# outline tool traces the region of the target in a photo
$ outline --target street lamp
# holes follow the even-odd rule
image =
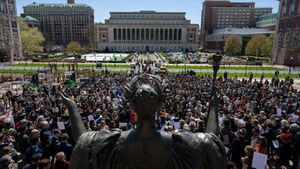
[[[247,77],[247,73],[248,63],[248,55],[247,57],[246,63],[245,74],[246,78]]]
[[[106,72],[106,55],[103,59],[105,70]]]
[[[290,59],[290,64],[289,71],[289,75],[290,75],[293,64],[293,56],[291,56]]]
[[[189,52],[188,48],[187,50],[186,48],[184,58],[185,69],[185,73],[187,73],[187,64],[186,66],[187,62],[186,64]]]

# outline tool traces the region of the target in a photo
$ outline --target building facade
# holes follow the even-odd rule
[[[201,28],[202,31],[206,31],[208,34],[212,33],[215,29],[224,28],[251,28],[255,27],[257,18],[260,16],[272,13],[272,8],[255,8],[255,2],[233,2],[222,0],[205,0],[203,3],[202,15]]]
[[[75,1],[69,1],[68,0],[69,4],[42,4],[34,3],[24,7],[24,16],[30,16],[40,21],[40,30],[44,35],[47,42],[52,42],[57,45],[67,45],[71,41],[78,41],[82,45],[88,45],[92,44],[93,40],[94,26],[94,13],[93,9],[89,6],[85,4],[78,4],[72,3]]]
[[[144,11],[138,12],[110,12],[110,18],[104,22],[106,23],[95,24],[97,49],[101,51],[126,52],[139,51],[143,52],[144,51],[197,51],[199,45],[198,40],[199,24],[191,24],[191,22],[185,18],[185,13],[181,12],[166,12]]]
[[[247,44],[254,35],[264,34],[264,35],[268,36],[274,33],[274,31],[269,30],[271,29],[257,28],[223,28],[221,29],[215,30],[213,33],[206,36],[206,49],[212,51],[223,51],[223,48],[225,44],[226,39],[230,36],[233,35],[237,35],[241,37],[243,42],[243,49],[245,48]]]
[[[20,33],[17,15],[16,6],[16,1],[14,0],[0,0],[0,62],[17,60],[17,59],[22,57],[21,42],[20,37]]]
[[[34,28],[38,28],[40,30],[41,29],[40,26],[40,21],[30,16],[26,16],[25,18],[24,16],[24,21],[26,22],[28,26]]]
[[[256,23],[256,27],[259,28],[264,28],[274,31],[276,26],[276,23],[278,15],[279,14],[275,13],[273,14],[264,15],[259,17],[258,18]]]
[[[281,0],[280,3],[276,28],[276,36],[273,47],[272,55],[271,59],[273,64],[277,64],[291,66],[300,66],[300,0]]]

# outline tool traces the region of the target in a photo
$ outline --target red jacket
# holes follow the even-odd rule
[[[56,161],[54,165],[54,169],[69,169],[69,162],[67,161]]]

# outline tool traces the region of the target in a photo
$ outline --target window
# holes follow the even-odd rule
[[[146,29],[146,39],[148,42],[150,33],[149,29]]]
[[[163,40],[163,29],[160,29],[160,40]]]
[[[165,34],[163,35],[165,35],[164,39],[167,40],[168,40],[168,29],[165,29]]]
[[[157,42],[159,35],[159,29],[155,29],[155,39]]]
[[[290,34],[288,31],[286,34],[285,32],[284,41],[284,45],[285,47],[289,46],[290,42]]]
[[[126,29],[124,29],[122,30],[123,34],[123,38],[121,39],[126,40]]]
[[[129,29],[127,29],[127,40],[131,40],[131,30]]]
[[[150,38],[152,40],[154,40],[155,36],[154,38],[154,29],[151,29]]]
[[[182,36],[182,30],[180,28],[178,31],[179,36],[178,34],[178,40],[180,40],[181,42]]]
[[[137,34],[136,37],[137,35],[136,39],[139,40],[140,40],[140,29],[138,29],[136,30]]]
[[[142,28],[141,31],[141,40],[144,40],[145,36],[144,38],[144,28]]]
[[[114,40],[118,39],[117,38],[117,29],[115,27],[113,32],[115,33],[113,33],[114,37]]]
[[[292,38],[292,46],[295,47],[300,45],[300,40],[299,33],[298,32],[294,32]]]
[[[277,45],[278,47],[282,47],[283,43],[283,37],[282,33],[280,33],[278,34]]]
[[[172,40],[173,38],[173,30],[171,29],[169,29],[169,40]]]
[[[291,0],[290,5],[290,16],[293,16],[295,12],[294,11],[295,7],[294,2],[294,0]]]
[[[132,40],[135,40],[136,36],[135,37],[136,33],[135,29],[132,29]]]

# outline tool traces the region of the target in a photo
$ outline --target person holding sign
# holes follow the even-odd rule
[[[290,160],[293,153],[293,148],[291,144],[290,143],[291,139],[291,135],[289,134],[282,134],[281,137],[282,144],[279,147],[278,154],[277,158],[274,159],[277,159],[277,165],[280,166],[289,166],[289,160]]]
[[[254,150],[252,146],[246,146],[244,150],[246,155],[247,156],[242,157],[243,167],[242,169],[251,169],[252,167],[251,168],[253,158]]]

